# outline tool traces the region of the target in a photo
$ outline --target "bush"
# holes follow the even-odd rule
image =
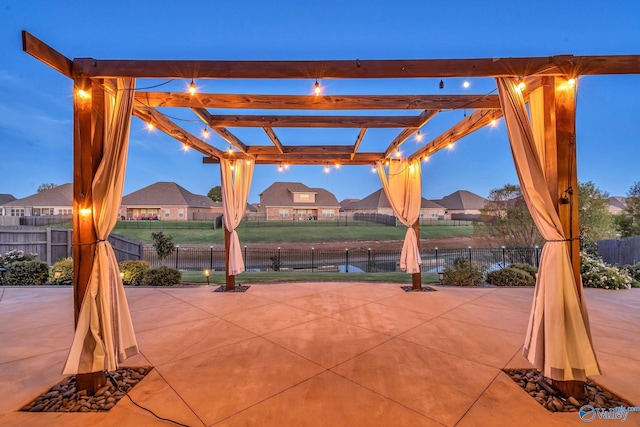
[[[27,253],[21,250],[13,250],[3,254],[5,255],[0,254],[0,267],[7,268],[11,263],[18,262],[33,261],[37,258],[37,253]]]
[[[35,260],[31,261],[14,262],[5,267],[6,269],[4,282],[3,284],[11,286],[35,286],[44,285],[47,281],[49,269],[46,263]]]
[[[507,266],[510,268],[518,269],[527,273],[533,278],[535,283],[536,274],[538,273],[538,269],[535,267],[529,264],[523,263],[514,263]]]
[[[631,286],[635,288],[636,288],[640,287],[640,263],[637,263],[633,265],[628,265],[621,267],[623,269],[628,272],[632,279]]]
[[[180,284],[181,280],[181,272],[176,269],[164,266],[157,268],[151,269],[145,272],[141,284],[143,286],[170,286]]]
[[[53,285],[73,285],[73,258],[65,258],[56,262],[52,267],[49,272],[49,283]]]
[[[140,260],[142,261],[123,261],[118,264],[120,272],[122,273],[122,280],[124,285],[135,286],[140,286],[146,273],[150,270],[150,266],[148,262]]]
[[[497,286],[531,286],[535,285],[535,279],[527,272],[517,268],[514,268],[510,266],[487,274],[487,283]]]
[[[586,287],[609,289],[630,289],[634,281],[629,272],[622,268],[606,265],[601,258],[590,256],[583,252],[581,255],[581,273],[583,284]]]
[[[175,248],[172,235],[165,235],[160,231],[158,232],[153,232],[151,235],[154,242],[153,245],[160,260],[163,260],[169,256]]]
[[[479,285],[482,278],[482,271],[478,265],[468,260],[461,258],[454,259],[454,267],[446,267],[444,270],[444,284],[452,286],[475,286]]]

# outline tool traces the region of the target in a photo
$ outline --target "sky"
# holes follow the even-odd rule
[[[195,1],[185,2],[116,0],[101,8],[100,2],[27,0],[0,0],[0,191],[21,198],[33,194],[41,183],[61,184],[72,181],[72,81],[21,51],[21,30],[26,30],[69,58],[142,59],[279,60],[487,58],[559,55],[605,55],[640,54],[640,1],[618,0],[615,5],[600,1],[449,1],[445,2],[366,0],[308,2],[249,0],[231,2]],[[579,79],[577,95],[578,179],[582,182],[591,181],[611,195],[625,195],[633,183],[640,180],[640,122],[634,109],[640,92],[640,75],[586,76]],[[491,190],[517,181],[503,121],[495,128],[485,128],[456,143],[453,150],[442,150],[423,165],[422,196],[436,200],[462,188],[486,197]],[[203,194],[220,183],[219,166],[202,163],[202,155],[192,150],[184,154],[178,142],[158,131],[148,132],[140,120],[133,118],[124,195],[159,181],[173,181],[194,193]],[[309,186],[326,188],[339,198],[362,198],[382,187],[369,166],[344,167],[325,175],[321,166],[293,166],[282,174],[272,165],[257,165],[248,201],[257,203],[260,193],[275,181],[301,182]],[[439,79],[406,79],[402,81],[322,80],[324,94],[442,94],[461,93],[462,79],[445,79],[445,89],[438,89]],[[314,80],[198,80],[199,91],[217,93],[311,94]],[[354,144],[359,129],[275,129],[282,144]],[[426,143],[463,117],[464,111],[440,113],[422,129]],[[400,130],[368,130],[360,151],[383,151]],[[262,129],[229,129],[249,145],[271,145]],[[177,123],[198,136],[204,126],[192,115],[174,108],[166,113],[175,116]],[[468,93],[487,94],[496,88],[493,79],[471,79]],[[156,90],[184,90],[188,81],[174,81]],[[265,112],[209,109],[212,114],[260,114]],[[229,145],[217,135],[207,141],[224,151]],[[420,144],[410,138],[402,147],[407,153],[418,149]],[[138,86],[165,82],[144,80]]]

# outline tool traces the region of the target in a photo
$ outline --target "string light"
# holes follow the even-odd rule
[[[399,156],[400,158],[402,154],[399,147],[396,149],[395,156],[399,158]]]
[[[285,170],[288,170],[290,166],[288,163],[285,163],[284,166]]]
[[[227,151],[229,155],[233,155],[234,154],[234,150],[233,150],[232,146],[229,146],[228,150]]]
[[[428,162],[429,160],[429,156],[427,155],[425,155],[423,159],[423,162]]]
[[[155,129],[155,127],[152,123],[148,122],[146,125],[146,129],[149,131],[151,131]]]
[[[492,127],[496,127],[497,125],[497,121],[495,118],[490,121],[490,126]]]
[[[416,134],[415,138],[417,141],[421,141],[423,138],[423,136],[420,130],[418,130]]]
[[[182,148],[183,151],[185,152],[189,151],[189,145],[185,143],[183,143]]]
[[[441,79],[439,83],[439,89],[444,89],[444,81]]]
[[[79,210],[80,214],[80,215],[86,217],[90,215],[91,215],[92,211],[90,208],[83,208]]]
[[[86,91],[82,89],[78,89],[77,92],[78,97],[84,100],[91,98],[91,95]]]
[[[466,89],[470,87],[470,82],[466,80],[465,80],[462,85],[464,89],[465,88]]]
[[[371,172],[374,173],[378,172],[377,171],[377,169],[375,165],[373,166],[372,167]]]
[[[330,172],[330,168],[329,165],[325,165],[324,168],[324,173],[328,174]]]
[[[447,147],[449,150],[453,150],[454,146],[454,143],[452,142],[451,141]]]
[[[336,163],[335,166],[336,169],[340,169],[341,165],[338,163]]]
[[[570,78],[567,82],[570,87],[574,87],[575,86],[577,81],[576,80],[575,78]]]
[[[316,80],[314,86],[314,90],[315,96],[320,96],[322,91],[322,89],[317,79]]]
[[[409,166],[409,169],[410,173],[413,173],[415,168],[414,169],[414,165],[412,162]]]
[[[230,162],[230,169],[233,171],[235,167],[234,163],[232,162]]]
[[[525,82],[521,80],[517,84],[517,89],[521,92],[523,92],[525,90],[526,86]]]
[[[282,173],[284,169],[283,165],[281,163],[278,167],[278,172]]]
[[[209,138],[210,134],[207,127],[205,125],[205,127],[202,133],[203,138],[207,139]]]
[[[194,80],[192,79],[189,85],[189,87],[188,92],[189,92],[191,96],[195,95],[196,91],[196,86]]]

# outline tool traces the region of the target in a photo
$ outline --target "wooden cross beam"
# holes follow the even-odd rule
[[[268,127],[289,128],[293,127],[298,128],[360,128],[364,127],[373,128],[394,128],[415,127],[419,121],[419,117],[415,116],[319,116],[307,115],[303,116],[281,115],[208,115],[206,122],[211,128],[226,127]],[[203,109],[195,109],[194,111],[201,112],[208,111]]]
[[[400,133],[390,144],[384,154],[384,157],[387,158],[391,156],[393,152],[401,146],[409,137],[423,126],[437,114],[440,110],[425,110],[419,117],[414,127],[409,127],[400,132]]]
[[[351,154],[351,159],[353,159],[353,158],[357,152],[364,136],[367,130],[367,128],[362,128],[359,133],[353,147],[352,156]]]
[[[235,147],[243,153],[247,153],[247,145],[238,138],[224,127],[216,127],[212,125],[212,117],[210,113],[205,109],[201,108],[192,109],[199,118],[206,124],[212,128],[212,130],[218,134],[230,144]]]

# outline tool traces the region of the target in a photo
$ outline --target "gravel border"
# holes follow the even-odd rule
[[[250,287],[251,286],[244,286],[240,284],[236,284],[233,290],[228,292],[246,292]],[[228,291],[225,291],[225,286],[221,285],[212,292],[226,292]]]
[[[436,289],[429,286],[423,285],[422,284],[421,290],[414,290],[412,286],[401,286],[401,289],[406,292],[433,292],[437,291]]]
[[[599,385],[588,379],[585,383],[585,399],[579,400],[572,396],[566,398],[561,394],[550,388],[551,381],[542,375],[542,373],[534,369],[504,369],[503,371],[526,392],[542,406],[550,412],[578,412],[583,405],[590,405],[595,408],[601,408],[608,409],[622,406],[629,407],[633,405]],[[550,392],[541,384],[543,381],[547,387],[554,391]]]
[[[20,411],[33,412],[105,412],[111,409],[153,369],[152,366],[132,367],[121,368],[107,374],[107,384],[98,390],[94,396],[89,396],[86,390],[76,391],[76,375],[70,377],[55,385],[51,389],[39,396],[33,401],[21,408]]]

